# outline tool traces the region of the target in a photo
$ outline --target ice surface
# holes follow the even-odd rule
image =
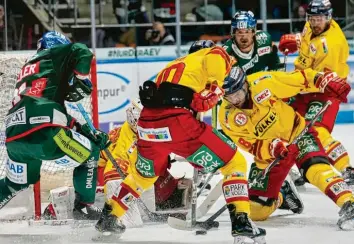
[[[354,232],[340,231],[336,225],[339,209],[328,199],[316,189],[307,185],[307,190],[301,193],[306,207],[302,215],[294,215],[287,211],[277,210],[270,219],[264,222],[257,222],[259,226],[266,228],[267,232],[266,240],[268,244],[354,244]],[[196,236],[194,232],[187,232],[171,229],[167,224],[155,225],[147,225],[142,228],[128,229],[124,235],[115,243],[128,244],[174,244],[181,243],[185,244],[190,243],[217,244],[233,244],[233,239],[230,235],[230,229],[228,216],[225,212],[218,220],[221,223],[219,229],[210,231],[204,236]],[[46,227],[29,227],[25,221],[21,223],[14,223],[0,224],[0,244],[17,243],[15,244],[43,243],[54,244],[81,243],[85,244],[92,243],[91,238],[95,232],[93,227],[73,229],[69,226]],[[354,125],[337,125],[333,135],[344,144],[352,158],[354,158]],[[190,175],[190,168],[185,164],[175,165],[172,172],[176,175],[181,176],[185,174]],[[225,203],[221,197],[211,211],[210,215]],[[251,160],[248,154],[247,159]]]

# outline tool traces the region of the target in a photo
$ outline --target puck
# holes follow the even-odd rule
[[[207,231],[205,230],[197,230],[196,233],[196,235],[206,235],[207,233]]]

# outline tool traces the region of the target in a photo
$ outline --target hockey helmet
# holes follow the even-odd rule
[[[44,49],[48,49],[54,47],[58,45],[66,44],[70,44],[71,42],[67,37],[60,33],[56,31],[49,31],[51,32],[47,32],[38,40],[37,45],[37,52]]]
[[[215,45],[215,43],[211,40],[197,40],[199,41],[195,41],[191,46],[188,53],[190,54],[200,50],[201,49],[214,47]]]
[[[327,20],[329,20],[332,18],[332,14],[333,10],[331,4],[332,3],[328,0],[312,0],[309,4],[306,13],[307,22],[308,20],[308,18],[313,15],[323,15],[327,17]]]
[[[143,105],[142,105],[140,100],[139,99],[133,100],[130,107],[126,109],[127,121],[131,128],[134,132],[137,132],[137,125],[140,114],[143,108]]]
[[[222,87],[224,89],[225,95],[225,96],[230,95],[242,89],[244,84],[246,81],[246,76],[243,70],[238,66],[234,66],[231,70],[228,76],[224,79],[224,83]]]
[[[249,11],[237,11],[231,21],[231,35],[235,35],[234,34],[237,29],[251,29],[255,31],[256,31],[256,28],[257,22],[254,16],[253,12]]]

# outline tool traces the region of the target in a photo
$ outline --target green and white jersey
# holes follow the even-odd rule
[[[239,65],[245,71],[247,75],[261,71],[270,70],[279,70],[284,68],[284,64],[280,62],[277,51],[277,47],[273,43],[270,34],[264,31],[257,31],[255,35],[254,47],[252,49],[249,53],[243,53],[241,52],[232,38],[227,41],[223,47],[229,54],[236,58],[237,62],[236,65]]]

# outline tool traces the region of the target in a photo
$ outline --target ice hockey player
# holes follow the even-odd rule
[[[287,34],[281,37],[279,48],[281,52],[287,49],[291,52],[299,51],[299,55],[295,62],[295,69],[302,70],[308,68],[323,72],[330,71],[336,72],[338,76],[344,79],[349,75],[349,67],[347,63],[349,55],[349,47],[346,38],[339,25],[332,18],[332,8],[329,0],[314,0],[309,3],[307,10],[307,21],[302,33],[294,34]],[[334,97],[330,97],[325,93],[321,94],[304,94],[296,96],[291,104],[306,120],[311,120],[314,115],[324,104],[328,100],[332,101],[332,105],[316,123],[316,129],[319,133],[319,137],[327,153],[330,163],[341,173],[348,184],[354,185],[354,168],[351,167],[348,153],[343,144],[335,139],[331,135],[339,109],[340,101]]]
[[[131,167],[136,163],[138,154],[136,146],[138,137],[137,134],[137,125],[140,114],[143,107],[138,99],[137,100],[133,100],[131,105],[126,111],[127,119],[122,126],[114,129],[109,132],[111,143],[109,150],[124,173],[127,175],[131,173]],[[150,201],[155,207],[153,212],[157,211],[172,213],[182,212],[183,209],[186,214],[190,207],[192,180],[186,178],[176,179],[166,170],[163,175],[159,176],[159,177],[154,184],[154,191],[149,196],[144,198],[143,200]],[[113,164],[107,159],[107,155],[102,150],[99,165],[100,167],[105,167],[104,174],[105,192],[107,201],[112,198],[113,195],[119,187],[122,180]],[[136,211],[132,214],[134,219],[138,219],[141,217],[133,215],[140,212]]]
[[[278,195],[281,185],[291,166],[296,163],[306,180],[317,187],[341,208],[338,224],[341,227],[354,218],[354,198],[343,178],[338,175],[331,166],[320,141],[318,138],[316,130],[312,128],[300,139],[296,145],[287,146],[306,127],[306,120],[296,112],[281,99],[293,96],[300,92],[323,92],[342,101],[345,100],[351,88],[344,79],[340,78],[331,72],[322,73],[309,69],[290,73],[282,72],[259,72],[246,77],[240,67],[234,67],[230,74],[225,80],[224,88],[225,94],[219,115],[219,119],[224,132],[241,148],[264,160],[281,157],[282,159],[269,173],[264,181],[249,190],[250,199],[253,201],[251,205],[251,216],[258,220],[266,219],[276,208],[281,202],[282,197]]]
[[[92,133],[87,124],[81,124],[68,114],[64,102],[76,102],[91,94],[92,90],[92,84],[90,80],[90,69],[93,55],[85,45],[78,43],[72,43],[61,33],[53,31],[45,33],[39,40],[37,52],[26,63],[19,74],[14,97],[12,101],[13,106],[9,111],[5,121],[6,129],[6,146],[8,155],[6,177],[0,180],[0,209],[23,190],[40,179],[40,169],[43,160],[52,160],[62,166],[74,167],[73,179],[76,196],[73,212],[74,218],[81,219],[97,219],[97,215],[100,215],[101,210],[91,204],[95,201],[97,162],[99,158],[99,152],[110,144],[108,135],[102,132]]]
[[[208,172],[213,172],[219,169],[225,177],[223,185],[224,195],[229,209],[233,236],[264,239],[265,229],[257,228],[248,217],[249,213],[249,206],[245,159],[232,142],[208,125],[196,119],[197,113],[207,111],[217,104],[218,100],[223,94],[221,87],[225,78],[232,66],[229,55],[220,47],[208,47],[209,41],[197,41],[193,46],[195,52],[170,62],[158,75],[155,83],[147,80],[140,89],[139,93],[140,99],[144,107],[138,122],[138,157],[136,165],[132,167],[132,171],[122,183],[118,191],[102,211],[102,217],[96,225],[96,230],[120,234],[126,229],[116,220],[123,216],[133,201],[141,195],[143,191],[151,187],[160,175],[164,174],[168,166],[167,156],[172,152],[183,157],[197,166],[202,167]]]
[[[237,61],[236,65],[240,66],[248,75],[259,71],[272,70],[284,69],[284,64],[280,62],[278,55],[278,50],[276,45],[272,41],[270,34],[265,31],[257,30],[256,28],[257,22],[252,11],[237,11],[231,21],[231,38],[227,41],[223,47],[231,56],[235,57]]]

